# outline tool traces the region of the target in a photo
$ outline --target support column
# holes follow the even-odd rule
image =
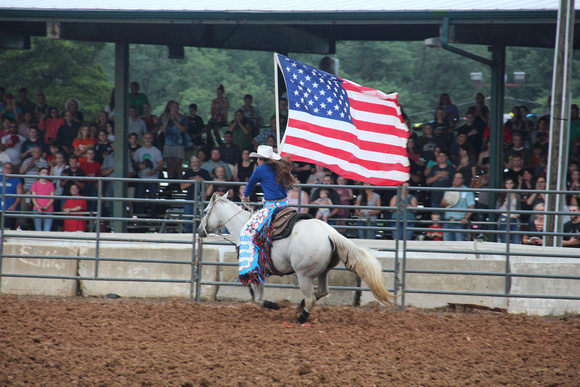
[[[558,16],[552,87],[552,100],[550,126],[550,145],[548,165],[547,188],[551,190],[566,191],[567,160],[569,139],[568,138],[570,118],[570,102],[568,98],[570,91],[571,67],[574,35],[575,5],[574,0],[561,0]],[[548,194],[546,200],[546,211],[562,211],[565,199],[563,195]],[[562,230],[560,215],[546,215],[544,231],[549,232],[558,232]],[[561,237],[554,238],[552,235],[544,237],[544,246],[561,246]]]
[[[115,151],[114,155],[115,159],[115,177],[128,177],[128,141],[127,130],[128,110],[127,106],[128,88],[129,50],[129,43],[115,43]],[[126,218],[127,214],[127,202],[115,201],[113,205],[113,217]],[[127,183],[117,181],[113,183],[114,185],[114,197],[127,198]],[[114,232],[119,233],[127,232],[127,222],[116,221],[112,224]]]
[[[501,188],[503,172],[503,119],[504,105],[505,83],[505,63],[506,53],[505,46],[491,46],[492,55],[491,72],[491,99],[490,108],[491,112],[490,117],[490,165],[489,174],[490,178],[489,183],[490,188]],[[490,193],[490,207],[494,205],[495,201],[494,195]]]

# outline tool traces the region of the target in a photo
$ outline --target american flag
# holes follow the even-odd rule
[[[325,72],[279,54],[274,55],[283,74],[288,94],[289,110],[288,122],[281,148],[282,155],[289,155],[291,160],[313,163],[323,166],[346,178],[369,183],[374,185],[391,186],[400,185],[409,179],[409,164],[406,147],[409,131],[402,119],[397,93],[387,95],[379,90],[367,88]]]

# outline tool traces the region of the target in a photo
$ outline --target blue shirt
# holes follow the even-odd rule
[[[165,145],[173,146],[177,146],[184,145],[183,134],[172,119],[170,119],[167,125],[165,133]],[[187,117],[183,115],[178,120],[179,124],[188,127]],[[162,123],[165,124],[165,122]]]
[[[475,198],[473,192],[460,192],[460,198],[457,204],[448,208],[453,209],[466,209],[471,206],[475,206]],[[450,211],[445,213],[445,219],[455,218],[455,220],[460,220],[466,216],[466,212]],[[463,188],[467,190],[469,188],[463,185],[462,189]]]
[[[265,201],[271,201],[281,200],[287,198],[287,191],[283,184],[276,182],[276,175],[274,170],[270,165],[262,164],[255,169],[248,182],[244,191],[244,196],[249,196],[254,190],[256,184],[260,182],[264,193]]]
[[[22,182],[20,178],[10,178],[6,179],[6,194],[17,194],[17,186]],[[15,197],[6,197],[3,201],[3,205],[2,210],[7,209],[15,203],[16,199]],[[3,193],[4,175],[0,175],[0,197]],[[18,205],[15,210],[18,211],[20,210],[20,205]]]

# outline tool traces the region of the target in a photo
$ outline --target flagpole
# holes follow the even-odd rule
[[[275,92],[275,104],[276,126],[276,134],[278,153],[282,153],[281,152],[280,126],[279,107],[279,99],[278,92],[279,94],[278,79],[278,57],[275,51],[273,55],[274,59],[274,70]]]

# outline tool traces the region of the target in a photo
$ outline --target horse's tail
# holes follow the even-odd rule
[[[375,298],[380,302],[386,305],[393,305],[395,298],[387,289],[383,280],[382,273],[382,268],[380,262],[374,257],[337,232],[329,234],[329,238],[334,247],[335,252],[346,268],[355,272],[369,287]]]

